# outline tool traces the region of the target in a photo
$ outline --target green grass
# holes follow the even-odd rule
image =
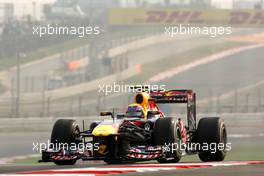
[[[225,43],[221,43],[210,45],[210,47],[206,46],[200,47],[187,52],[183,52],[175,56],[170,57],[148,64],[143,65],[142,73],[129,79],[123,81],[123,83],[128,84],[143,84],[152,76],[158,73],[183,64],[189,63],[203,57],[228,49],[236,47],[243,45],[242,43],[226,42]],[[72,101],[77,99],[78,97],[82,97],[82,103],[84,106],[87,101],[93,100],[98,98],[98,90],[93,90],[95,91],[86,92],[82,94],[76,95],[75,96],[62,98],[63,99],[52,100],[52,105],[50,111],[51,113],[60,112],[62,111],[61,106],[69,107]],[[41,113],[42,109],[41,102],[40,103],[36,103],[23,106],[22,111],[24,110],[26,113],[30,109],[34,108],[36,112],[40,111]],[[5,109],[2,108],[3,111],[9,111],[9,109]]]
[[[264,158],[263,149],[263,145],[259,144],[260,145],[255,144],[249,145],[243,145],[243,143],[239,146],[234,146],[231,151],[227,153],[226,160],[263,160]]]
[[[66,51],[73,48],[77,48],[83,46],[87,44],[89,40],[86,38],[79,38],[81,39],[77,39],[66,41],[62,43],[54,45],[44,48],[39,49],[33,52],[28,53],[27,52],[25,57],[21,57],[20,60],[21,64],[22,64],[38,60],[51,55],[61,52]],[[17,60],[16,57],[9,57],[11,58],[6,58],[0,59],[0,70],[8,69],[9,68],[15,65]]]
[[[142,74],[139,76],[135,76],[126,81],[130,83],[135,83],[142,84],[146,82],[150,77],[160,72],[165,71],[178,66],[183,65],[187,63],[190,63],[203,57],[229,49],[244,45],[243,43],[233,42],[224,42],[226,43],[221,43],[210,45],[210,47],[206,46],[200,47],[201,48],[196,48],[190,51],[184,52],[180,54],[173,56],[174,57],[165,58],[156,62],[144,65],[143,64]]]
[[[39,157],[29,157],[24,159],[19,159],[15,160],[11,163],[9,164],[15,164],[19,165],[20,164],[33,165],[38,164],[38,160],[42,159]],[[48,164],[50,163],[45,163]]]
[[[80,38],[76,37],[76,38],[57,44],[42,48],[36,50],[28,53],[26,53],[26,57],[22,57],[20,60],[21,64],[27,63],[38,60],[51,55],[62,52],[72,49],[87,45],[91,39],[92,38],[86,37]],[[148,30],[150,34],[156,31],[146,28],[146,30],[144,30],[138,31],[134,29],[128,30],[122,30],[110,31],[108,32],[112,35],[108,38],[111,39],[119,39],[123,37],[128,37],[138,35],[143,35],[147,33]],[[9,68],[15,65],[16,65],[16,57],[14,56],[15,57],[1,58],[0,61],[0,70],[8,69]],[[102,40],[99,37],[98,40]]]
[[[0,94],[6,91],[7,89],[0,81]]]
[[[143,65],[142,68],[143,68],[141,74],[122,81],[123,83],[132,84],[143,84],[152,76],[158,73],[183,64],[189,63],[198,59],[218,52],[237,47],[243,45],[242,43],[232,42],[227,42],[223,44],[217,44],[211,45],[209,49],[208,46],[204,47],[197,48],[190,51],[184,52],[175,56],[162,59],[158,61],[148,64]],[[75,97],[81,96],[90,100],[95,99],[97,98],[98,94],[98,90],[93,90],[95,91],[86,92],[80,95],[79,95],[72,97],[68,97],[57,100],[53,101],[57,103],[60,102],[64,102],[71,101]]]

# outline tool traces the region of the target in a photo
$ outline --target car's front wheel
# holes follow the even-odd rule
[[[51,138],[51,142],[52,144],[57,146],[62,145],[67,145],[69,146],[73,144],[78,144],[80,135],[80,128],[76,121],[75,120],[67,119],[58,119],[60,120],[56,121],[53,127]],[[72,159],[74,160],[63,160],[55,161],[54,163],[57,165],[73,165],[76,163],[76,159]]]
[[[177,124],[172,118],[168,117],[164,118],[161,118],[156,121],[154,126],[153,133],[153,141],[155,145],[162,145],[163,147],[164,155],[162,158],[158,159],[158,162],[163,163],[172,163],[179,162],[181,158],[182,154],[181,150],[180,149],[180,141],[181,141],[179,129],[178,130]]]

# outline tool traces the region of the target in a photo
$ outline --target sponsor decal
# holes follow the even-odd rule
[[[185,25],[189,24],[212,25],[219,25],[252,27],[264,27],[264,10],[207,10],[185,9],[154,9],[132,8],[126,9],[110,9],[108,19],[110,25],[164,25],[181,24]]]

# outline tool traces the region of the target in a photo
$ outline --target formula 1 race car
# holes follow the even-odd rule
[[[179,162],[182,156],[189,154],[198,154],[201,161],[221,161],[225,158],[227,146],[227,136],[226,127],[222,119],[218,117],[209,117],[200,119],[198,125],[196,125],[196,94],[191,90],[169,90],[171,91],[141,92],[136,93],[134,100],[134,104],[129,105],[125,113],[116,115],[112,112],[101,112],[100,116],[110,116],[112,119],[92,122],[88,130],[82,130],[75,120],[63,119],[58,120],[53,127],[50,146],[46,149],[42,151],[42,160],[39,162],[53,162],[58,165],[73,165],[78,159],[87,160],[104,160],[107,164],[150,160],[156,160],[161,163],[175,162]],[[183,103],[187,104],[187,125],[185,125],[181,118],[167,117],[163,113],[158,106],[158,104],[167,104],[170,103]]]

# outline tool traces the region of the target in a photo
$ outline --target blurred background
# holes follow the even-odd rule
[[[100,111],[116,108],[123,110],[133,99],[133,94],[125,93],[113,93],[107,96],[99,90],[99,85],[103,85],[116,83],[123,84],[151,84],[166,85],[166,89],[188,88],[197,92],[197,107],[198,117],[209,116],[222,116],[226,121],[229,131],[230,139],[234,144],[229,159],[264,159],[258,153],[263,146],[264,128],[264,69],[263,49],[264,45],[264,0],[129,0],[0,0],[0,152],[0,158],[12,157],[37,153],[32,151],[32,141],[43,141],[49,138],[53,123],[60,118],[73,118],[79,120],[85,119],[88,123],[97,118]],[[214,38],[206,35],[176,35],[172,37],[166,36],[164,28],[168,26],[175,26],[179,24],[201,26],[217,26],[232,27],[232,35],[220,35]],[[89,35],[81,38],[73,35],[46,35],[42,37],[33,34],[33,26],[47,26],[48,24],[62,26],[74,27],[87,26],[98,26],[100,30],[100,35]],[[167,115],[185,118],[185,106],[161,106]],[[209,62],[205,60],[214,60]]]

